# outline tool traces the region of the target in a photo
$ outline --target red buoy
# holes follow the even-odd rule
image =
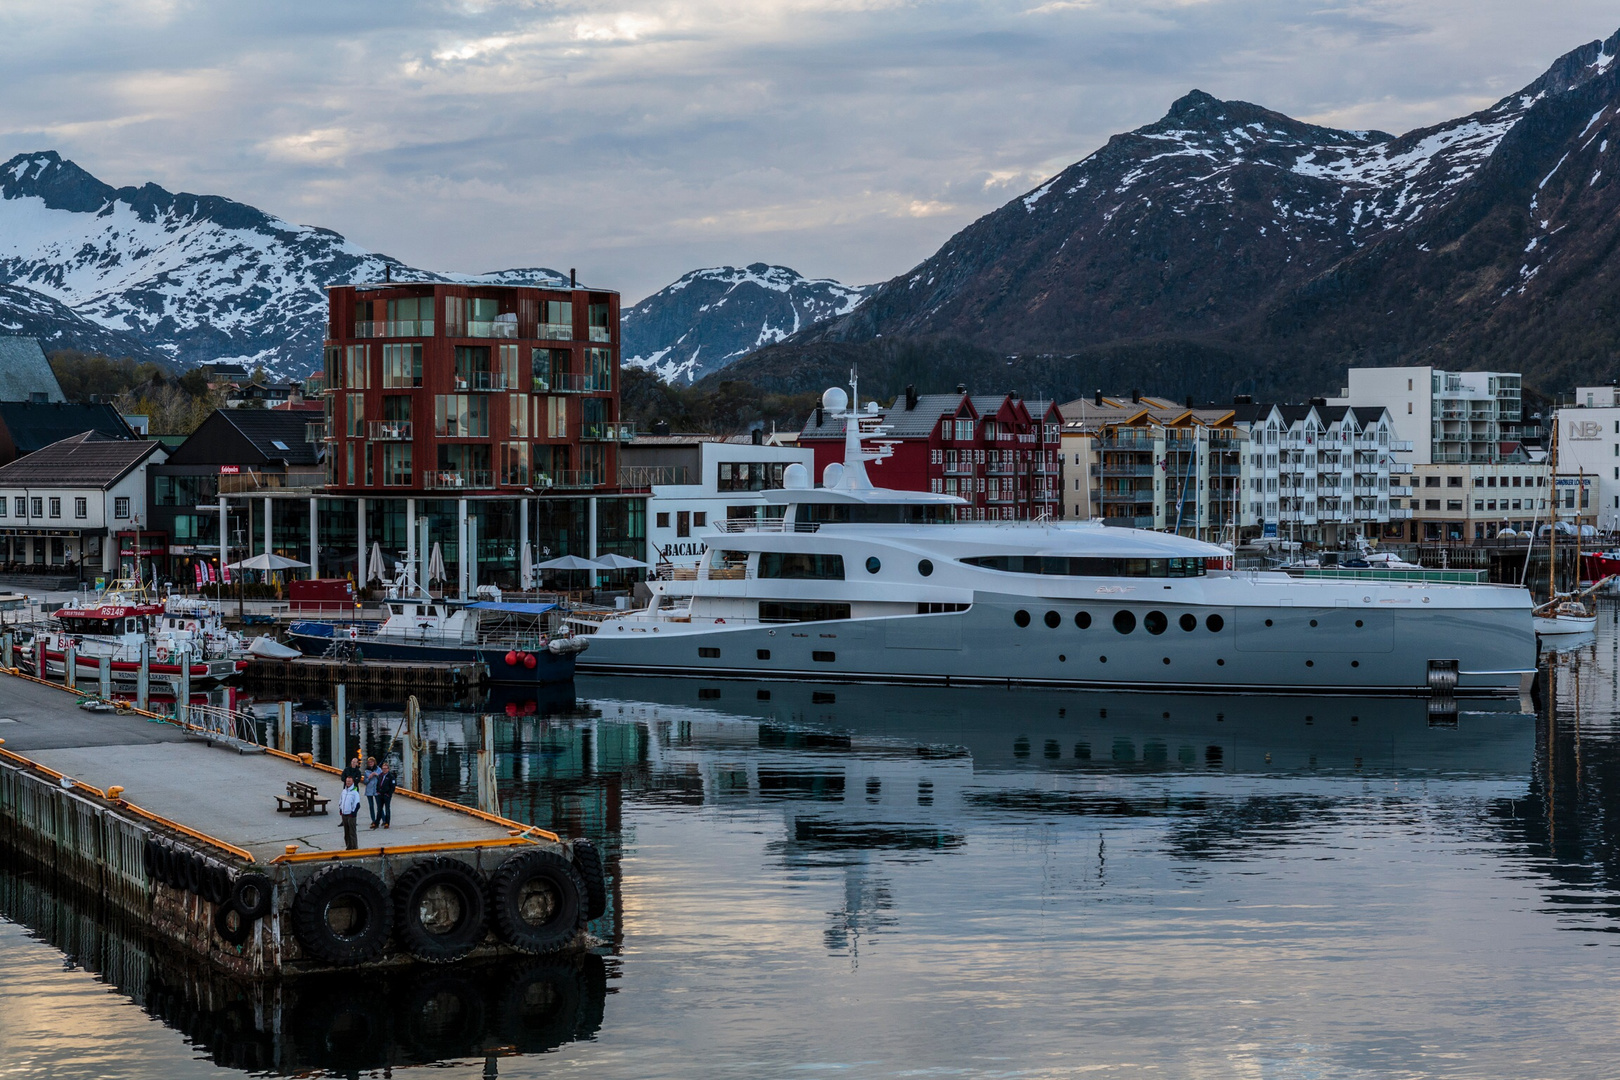
[[[538,661],[536,656],[532,654],[527,654],[524,659],[524,664],[526,668],[532,670],[536,668]]]
[[[505,661],[508,666],[515,666],[519,661],[519,654],[515,651],[509,651],[505,656]]]

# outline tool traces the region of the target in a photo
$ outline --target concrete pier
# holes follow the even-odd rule
[[[576,849],[543,830],[401,789],[393,799],[391,829],[370,831],[364,803],[359,810],[359,849],[346,851],[338,806],[341,784],[335,769],[275,751],[246,755],[172,722],[141,714],[82,711],[79,695],[20,676],[0,674],[0,770],[0,839],[104,895],[176,942],[236,974],[257,977],[355,964],[392,964],[430,955],[444,943],[422,933],[365,938],[365,948],[340,949],[295,917],[294,904],[329,867],[358,868],[373,876],[352,903],[369,904],[375,921],[391,922],[396,890],[420,883],[419,865],[450,859],[466,884],[466,917],[484,919],[482,890],[501,866],[511,877],[514,860],[565,859],[560,888],[568,892],[567,868],[577,864]],[[256,873],[265,875],[272,900],[240,943],[229,940],[238,930],[228,911],[243,904],[214,895]],[[458,930],[477,939],[457,955],[493,955],[514,951],[557,951],[549,937],[543,949],[490,918],[481,927]],[[277,798],[289,796],[289,783],[312,785],[328,803],[328,814],[296,817],[277,810]],[[569,928],[570,947],[578,942],[588,898],[577,896],[578,926]],[[319,957],[323,952],[347,958],[337,964]],[[163,883],[178,878],[185,888]]]

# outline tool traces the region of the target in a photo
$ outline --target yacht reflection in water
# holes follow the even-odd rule
[[[70,962],[116,988],[146,1012],[187,1037],[197,1050],[222,1067],[279,1075],[306,1075],[319,1070],[348,1075],[454,1059],[485,1059],[485,1076],[499,1075],[499,1057],[541,1053],[596,1034],[602,1023],[607,986],[605,962],[597,955],[462,965],[419,966],[395,971],[332,974],[265,983],[239,982],[147,940],[140,927],[112,908],[0,849],[0,915],[64,952]]]

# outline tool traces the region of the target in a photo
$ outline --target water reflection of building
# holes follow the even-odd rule
[[[312,976],[278,982],[241,983],[144,938],[142,927],[70,885],[7,859],[0,859],[0,916],[23,926],[65,954],[69,962],[110,985],[151,1016],[185,1035],[197,1050],[222,1067],[273,1075],[354,1074],[457,1059],[484,1058],[484,1076],[498,1076],[501,1058],[542,1053],[574,1040],[593,1037],[602,1026],[607,988],[607,965],[596,954],[406,968],[397,970]]]

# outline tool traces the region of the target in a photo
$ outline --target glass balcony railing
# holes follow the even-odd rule
[[[435,332],[435,322],[431,319],[425,320],[396,320],[361,322],[355,324],[355,338],[395,338],[432,337]]]
[[[558,470],[550,475],[548,486],[560,489],[577,489],[594,487],[606,483],[603,475],[593,470]]]
[[[549,393],[572,393],[603,392],[611,390],[611,377],[606,374],[595,375],[591,374],[555,373],[549,379]]]
[[[588,340],[594,342],[607,343],[611,341],[611,332],[609,327],[605,326],[593,326],[589,326],[589,331]]]
[[[487,392],[502,391],[509,389],[507,375],[503,372],[475,372],[457,372],[454,377],[455,390],[460,391]]]
[[[422,472],[422,486],[424,490],[466,490],[487,489],[493,487],[493,472],[489,470],[469,470],[435,469]]]
[[[573,329],[572,324],[564,323],[540,323],[537,329],[537,338],[552,340],[573,340]]]
[[[370,441],[410,441],[413,437],[413,424],[409,421],[373,421],[368,424],[369,437]]]
[[[312,444],[319,444],[325,442],[333,437],[329,420],[317,423],[310,423],[305,425],[305,442]]]
[[[593,422],[583,424],[581,430],[581,439],[585,441],[617,441],[624,442],[632,440],[635,436],[635,425],[630,423]]]
[[[466,323],[466,337],[477,338],[517,339],[518,335],[518,324],[515,318],[510,320],[470,321]]]

